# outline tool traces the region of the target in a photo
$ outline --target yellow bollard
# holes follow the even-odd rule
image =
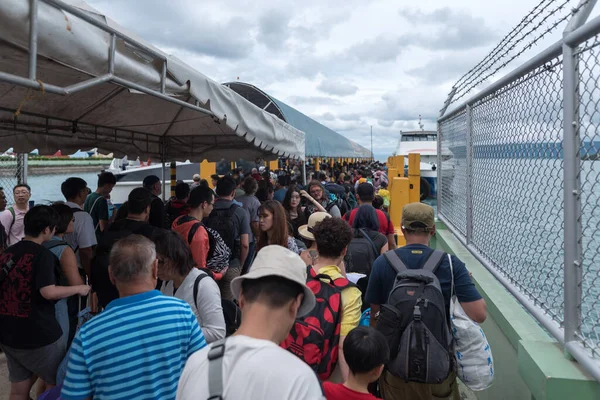
[[[278,169],[278,159],[269,162],[269,169],[270,171],[274,171]]]
[[[319,158],[315,158],[314,161],[315,168],[315,172],[321,171],[320,170],[320,165],[321,159]]]
[[[410,187],[410,194],[409,198],[410,202],[420,202],[420,154],[416,153],[409,153],[409,163],[408,176]]]
[[[170,189],[171,197],[175,197],[175,189],[177,177],[176,170],[176,163],[177,162],[173,161],[170,164]]]
[[[393,179],[396,177],[398,177],[398,170],[395,168],[388,168],[388,190],[391,191],[392,189],[393,183]]]
[[[206,179],[210,187],[214,189],[214,188],[212,184],[211,175],[216,174],[216,163],[210,162],[206,160],[205,160],[201,162],[200,167],[200,173],[201,179]]]
[[[334,167],[335,159],[331,158],[329,160],[329,164],[332,169]]]
[[[404,156],[393,156],[395,157],[391,157],[391,168],[393,168],[397,169],[399,175],[397,176],[403,177],[404,175]]]
[[[393,181],[390,191],[391,193],[390,210],[389,208],[390,219],[396,229],[398,246],[404,245],[405,243],[401,230],[402,208],[409,203],[409,179],[402,177],[396,177],[390,180]]]

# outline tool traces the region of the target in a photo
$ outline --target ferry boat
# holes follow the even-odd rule
[[[124,203],[127,199],[129,194],[134,188],[141,187],[143,182],[144,178],[150,175],[155,175],[162,178],[162,163],[153,164],[149,159],[147,162],[142,162],[138,159],[134,161],[130,161],[125,157],[121,159],[114,158],[106,172],[111,172],[115,175],[117,182],[111,193],[111,201],[117,207]],[[193,174],[198,174],[200,170],[200,164],[186,161],[176,163],[177,179],[188,183],[192,183]],[[166,195],[165,198],[170,198],[170,178],[168,164],[165,179],[162,183],[163,185],[163,191]]]
[[[405,168],[408,169],[408,157],[409,153],[420,153],[421,197],[421,198],[436,197],[437,193],[437,131],[430,131],[420,130],[416,131],[400,132],[400,137],[396,151],[394,154],[398,156],[404,156]]]

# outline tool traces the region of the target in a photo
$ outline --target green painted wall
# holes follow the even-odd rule
[[[577,363],[566,359],[559,345],[515,299],[442,224],[438,224],[438,231],[435,242],[431,243],[432,247],[440,248],[459,257],[472,273],[475,284],[487,303],[488,311],[488,318],[482,326],[492,348],[495,367],[495,380],[493,386],[487,390],[473,394],[480,400],[502,400],[506,399],[517,400],[557,400],[562,399],[585,400],[600,400],[600,384],[588,375]]]

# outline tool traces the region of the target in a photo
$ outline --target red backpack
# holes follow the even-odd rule
[[[296,355],[312,368],[321,380],[328,379],[337,363],[338,355],[342,313],[341,290],[354,285],[345,278],[341,277],[334,280],[327,275],[321,274],[317,275],[311,266],[307,266],[307,285],[316,296],[316,306],[309,314],[297,319],[287,338],[281,343],[281,347]]]

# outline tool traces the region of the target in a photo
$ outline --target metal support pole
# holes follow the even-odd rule
[[[19,153],[16,158],[17,164],[17,171],[16,176],[18,184],[27,184],[28,172],[28,153]]]
[[[161,79],[160,83],[161,85],[160,89],[160,93],[165,94],[166,83],[167,63],[165,59],[162,64]]]
[[[473,193],[472,180],[473,180],[472,167],[472,133],[473,129],[472,116],[472,107],[469,105],[466,106],[466,177],[466,185],[466,239],[468,244],[472,244],[473,226],[473,201],[472,197]]]
[[[109,54],[108,61],[109,59],[108,74],[110,75],[114,74],[115,61],[116,45],[116,36],[115,34],[111,34],[111,38],[109,50]]]
[[[437,147],[437,193],[436,197],[437,207],[437,211],[438,217],[442,210],[441,206],[442,202],[442,178],[443,180],[442,173],[443,164],[442,157],[442,143],[443,139],[442,130],[442,123],[438,122],[437,125],[438,130]]]
[[[580,159],[579,148],[580,144],[579,131],[578,102],[578,66],[575,49],[563,43],[563,132],[564,213],[564,343],[576,341],[576,333],[581,325],[581,300],[582,258],[580,194]]]
[[[37,79],[37,51],[38,29],[38,0],[30,0],[30,11],[29,20],[30,24],[29,35],[29,79],[33,81]]]
[[[306,167],[307,159],[306,159],[302,162],[303,170],[303,185],[306,186],[307,182],[307,174]]]

